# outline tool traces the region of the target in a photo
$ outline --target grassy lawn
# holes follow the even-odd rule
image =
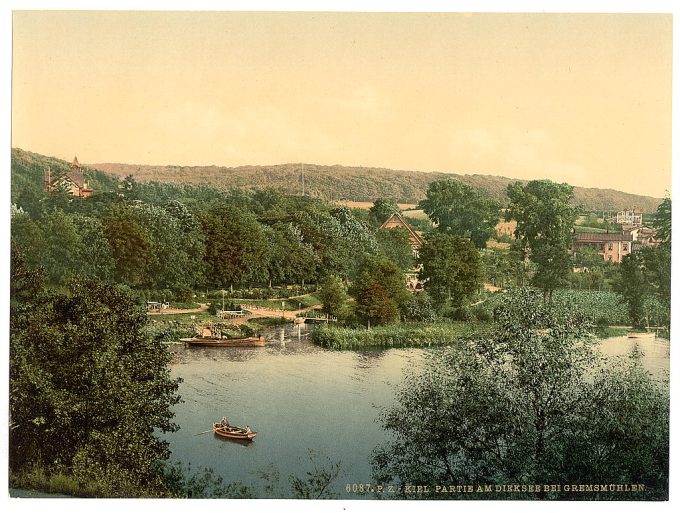
[[[586,226],[575,225],[575,231],[579,233],[607,233],[607,229],[603,228],[590,227]]]
[[[175,321],[192,323],[210,320],[217,321],[221,321],[221,319],[216,316],[209,314],[206,310],[201,312],[191,313],[154,315],[148,317],[150,322],[157,321],[161,322],[166,321]],[[193,315],[196,319],[191,319]]]
[[[597,338],[602,339],[613,337],[626,336],[630,330],[626,328],[622,327],[612,326],[599,326],[594,328],[593,333]]]
[[[306,294],[306,295],[291,299],[281,300],[283,299],[263,299],[259,300],[253,299],[243,299],[235,298],[230,300],[237,304],[241,303],[261,306],[280,310],[283,308],[287,311],[293,310],[297,310],[299,306],[303,308],[309,307],[322,304],[321,302],[314,294]],[[282,302],[284,306],[282,307]]]

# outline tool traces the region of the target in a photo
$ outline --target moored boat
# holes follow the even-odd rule
[[[206,337],[181,338],[180,341],[191,346],[218,347],[264,347],[266,339],[262,336],[257,337],[226,338]]]
[[[213,423],[213,431],[215,435],[225,438],[240,440],[252,440],[257,434],[257,432],[251,431],[245,428],[234,426],[230,426],[224,427],[217,423]]]

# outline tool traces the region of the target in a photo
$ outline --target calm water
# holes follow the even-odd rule
[[[379,352],[327,351],[309,343],[309,331],[302,327],[299,333],[297,328],[286,328],[281,342],[281,328],[267,333],[268,345],[263,348],[185,348],[178,344],[171,349],[179,354],[179,362],[172,366],[172,376],[184,378],[179,391],[184,402],[175,407],[176,421],[181,427],[178,432],[168,435],[174,460],[192,463],[192,467],[211,467],[228,482],[240,481],[261,491],[266,483],[257,472],[278,473],[280,478],[275,496],[286,497],[290,490],[289,475],[303,476],[313,468],[308,452],[313,449],[317,463],[341,462],[343,469],[334,487],[341,498],[350,498],[343,493],[345,483],[371,482],[370,454],[372,450],[387,438],[377,421],[379,408],[394,404],[394,387],[400,382],[405,368],[422,362],[425,350],[411,349],[393,349]],[[645,354],[644,363],[658,378],[668,369],[669,343],[662,341],[616,337],[602,341],[601,350],[611,356],[626,354],[637,342]],[[212,433],[194,436],[211,428],[211,423],[220,419],[225,414],[232,425],[247,425],[259,434],[250,445],[216,438]]]

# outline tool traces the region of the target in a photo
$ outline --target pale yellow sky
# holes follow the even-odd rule
[[[503,175],[515,178],[548,178],[573,184],[661,196],[671,184],[671,117],[672,19],[670,15],[448,14],[76,12],[14,12],[12,146],[44,154],[91,163],[100,162],[228,166],[296,162],[374,166],[414,170]]]

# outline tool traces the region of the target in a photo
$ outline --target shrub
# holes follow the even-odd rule
[[[404,306],[404,316],[406,320],[422,322],[433,322],[437,320],[438,315],[435,307],[429,295],[425,292],[421,292],[412,295],[406,302]]]

